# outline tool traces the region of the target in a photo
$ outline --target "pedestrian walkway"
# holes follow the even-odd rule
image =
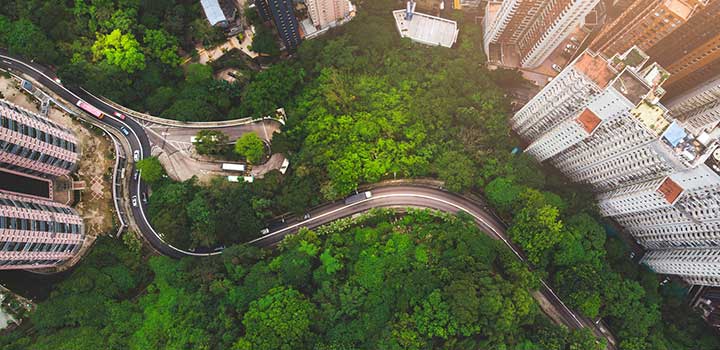
[[[239,49],[253,59],[259,55],[255,52],[250,50],[250,48],[254,34],[251,29],[246,29],[243,33],[243,41],[238,40],[237,35],[230,38],[223,44],[208,50],[201,46],[196,47],[199,57],[198,63],[205,64],[217,60],[225,54],[233,49]],[[184,62],[185,63],[189,62],[189,59]]]

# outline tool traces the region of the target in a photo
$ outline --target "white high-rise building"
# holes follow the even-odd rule
[[[720,249],[716,248],[694,249],[678,249],[656,250],[648,252],[644,257],[642,261],[658,273],[678,275],[682,276],[688,283],[692,284],[714,286],[720,286]]]
[[[611,217],[626,228],[650,252],[644,262],[658,272],[681,275],[689,282],[720,286],[720,270],[703,274],[691,270],[703,265],[696,260],[709,255],[684,252],[720,246],[720,159],[718,118],[712,123],[703,122],[701,127],[693,125],[700,110],[707,112],[715,102],[707,95],[713,93],[712,84],[676,103],[676,110],[684,109],[686,119],[677,121],[659,101],[664,93],[661,85],[670,75],[655,63],[647,65],[647,56],[635,47],[627,52],[608,59],[587,51],[581,55],[512,118],[511,123],[518,134],[530,143],[525,151],[540,161],[548,161],[575,182],[591,185],[598,194],[598,204],[601,214]]]
[[[704,130],[714,128],[720,121],[720,76],[716,76],[697,87],[675,98],[668,102],[668,107],[671,111],[673,117],[683,121],[693,132],[698,133]]]
[[[320,29],[331,27],[337,25],[337,22],[350,16],[352,6],[349,0],[307,0],[306,3],[311,20],[313,24]]]
[[[501,2],[493,1],[488,2],[484,24],[484,41],[486,55],[490,56],[490,44],[498,44],[500,50],[517,50],[520,56],[520,66],[527,68],[533,68],[539,66],[571,32],[584,23],[585,16],[596,6],[599,0],[506,0]]]

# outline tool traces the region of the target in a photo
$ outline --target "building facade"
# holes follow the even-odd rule
[[[644,263],[652,267],[654,271],[664,274],[681,275],[689,284],[712,286],[720,286],[720,249],[714,248],[710,249],[676,249],[656,250],[648,252],[643,259]]]
[[[321,29],[337,25],[338,21],[342,20],[350,16],[351,6],[350,2],[347,0],[307,0],[306,3],[309,15],[313,23],[317,28]]]
[[[706,5],[698,4],[695,12],[689,20],[647,51],[651,57],[666,68],[671,75],[665,85],[669,97],[678,96],[695,87],[702,84],[707,78],[720,74],[720,1],[710,1]]]
[[[520,57],[521,67],[532,68],[539,66],[571,32],[584,23],[584,18],[597,4],[600,0],[541,0],[537,1],[521,0],[507,0],[502,2],[488,2],[484,24],[484,39],[485,51],[488,57],[494,57],[490,52],[491,47],[497,47],[501,50],[516,50]]]
[[[74,209],[61,204],[46,200],[11,194],[0,191],[0,270],[11,269],[35,269],[53,267],[63,263],[77,254],[84,241],[84,226],[81,218]]]
[[[699,132],[705,129],[713,129],[720,121],[720,76],[716,76],[702,84],[669,101],[667,106],[670,108],[672,116],[680,120],[684,121],[693,132]]]
[[[289,51],[295,51],[302,41],[299,31],[299,25],[294,13],[292,0],[255,0],[256,7],[261,18],[265,21],[272,21],[285,47]]]
[[[67,175],[75,169],[79,157],[76,137],[67,129],[47,119],[0,99],[0,167],[37,176],[62,176]]]
[[[604,28],[591,43],[590,47],[593,51],[601,53],[608,57],[620,52],[624,52],[634,46],[646,51],[688,21],[698,5],[698,1],[688,0],[636,0],[615,20]],[[660,65],[666,63],[657,61]],[[655,55],[650,55],[654,60]]]
[[[718,147],[720,132],[716,122],[694,127],[690,121],[695,115],[683,120],[673,118],[672,113],[658,101],[665,93],[663,85],[670,76],[658,63],[647,64],[650,58],[634,46],[623,54],[608,58],[588,50],[582,54],[513,117],[511,123],[514,130],[529,143],[525,151],[540,161],[552,164],[573,181],[591,186],[597,194],[598,206],[602,215],[611,217],[635,237],[639,244],[650,250],[643,262],[658,272],[680,275],[692,284],[720,285],[720,270],[701,273],[693,270],[702,264],[701,258],[714,259],[710,255],[687,253],[720,246],[720,151]],[[675,104],[690,115],[698,108],[713,102],[713,84]]]

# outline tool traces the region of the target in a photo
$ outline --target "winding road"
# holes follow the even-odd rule
[[[497,220],[485,206],[456,194],[425,185],[387,185],[371,188],[373,197],[347,205],[343,202],[328,203],[309,212],[309,218],[305,219],[292,218],[284,221],[271,224],[269,233],[248,243],[264,247],[275,245],[287,235],[295,232],[302,227],[314,228],[335,220],[366,211],[373,208],[427,208],[450,213],[466,212],[474,219],[479,228],[492,237],[503,241],[521,261],[526,262],[525,256],[507,238],[504,225]],[[122,112],[98,98],[84,91],[71,91],[56,81],[55,75],[51,70],[36,64],[25,62],[0,50],[0,68],[19,74],[27,75],[68,102],[74,104],[80,99],[85,100],[108,115],[99,121],[118,130],[124,126],[130,131],[126,138],[132,152],[139,151],[141,159],[150,155],[150,142],[142,125],[129,116],[124,121],[113,117],[113,112]],[[165,243],[149,223],[146,214],[146,204],[138,199],[138,207],[132,207],[132,215],[141,233],[156,250],[165,255],[178,258],[186,256],[206,256],[222,253],[222,248],[210,249],[193,252],[182,250]],[[565,305],[550,287],[543,281],[539,291],[550,304],[554,312],[566,326],[575,329],[588,327],[598,336],[608,339],[609,349],[614,349],[614,339],[606,330],[590,321],[579,317]],[[141,194],[147,190],[141,178],[130,176],[129,194],[141,199]],[[89,114],[84,118],[93,119]]]

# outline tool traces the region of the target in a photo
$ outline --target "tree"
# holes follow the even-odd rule
[[[519,196],[522,191],[522,187],[515,184],[510,179],[503,177],[498,177],[487,184],[484,190],[489,202],[496,208],[505,213],[509,213],[518,200]]]
[[[162,179],[165,175],[164,169],[157,157],[150,157],[139,160],[136,164],[137,169],[141,171],[141,175],[144,180],[151,184],[156,183]]]
[[[197,63],[192,63],[187,66],[185,72],[185,80],[188,84],[195,85],[204,83],[212,79],[212,67],[208,65],[205,65]]]
[[[277,287],[272,289],[263,297],[251,303],[248,310],[245,314],[242,322],[245,328],[245,336],[239,340],[235,347],[236,349],[271,350],[277,349],[286,350],[305,348],[304,343],[309,338],[311,319],[314,312],[313,306],[304,296],[294,289],[283,287]]]
[[[130,73],[145,69],[145,57],[141,50],[140,45],[131,32],[124,34],[118,29],[114,29],[110,34],[105,35],[101,34],[97,34],[97,38],[92,47],[93,56],[96,61],[103,58],[110,64],[118,67],[124,71]]]
[[[54,63],[57,58],[57,53],[53,44],[37,26],[28,19],[21,19],[10,24],[6,17],[0,17],[0,44],[8,48],[9,53],[17,55],[23,56],[29,59],[34,59],[48,63]]]
[[[256,164],[260,162],[265,152],[265,147],[263,141],[254,133],[250,132],[242,135],[236,142],[234,150],[239,155],[246,158],[246,160],[250,163]]]
[[[264,54],[270,56],[275,56],[279,55],[280,51],[273,32],[268,29],[263,25],[259,25],[257,30],[253,38],[252,43],[250,49],[260,54]]]
[[[508,232],[511,238],[522,246],[523,250],[527,253],[529,261],[536,265],[543,267],[547,265],[551,254],[557,244],[563,240],[563,226],[559,218],[559,211],[554,207],[548,205],[544,205],[538,208],[527,207],[519,211],[514,220],[513,224]]]
[[[445,187],[449,190],[456,192],[460,192],[471,187],[476,176],[472,160],[462,152],[449,150],[442,153],[436,160],[436,170],[440,179],[445,181]]]
[[[174,67],[180,63],[180,59],[177,53],[178,51],[178,43],[176,38],[163,30],[157,30],[149,29],[145,31],[143,41],[146,46],[146,53],[151,57],[157,59],[163,63]]]
[[[196,151],[200,154],[209,154],[213,155],[225,153],[228,149],[228,145],[229,139],[227,135],[220,131],[212,130],[201,130],[196,135],[194,144]]]

